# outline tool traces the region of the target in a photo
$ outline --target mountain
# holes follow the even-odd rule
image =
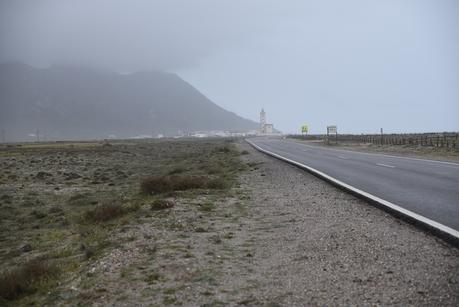
[[[53,66],[47,69],[38,69],[24,64],[14,63],[0,64],[0,129],[4,130],[8,140],[31,140],[31,136],[37,129],[49,139],[91,139],[106,138],[111,135],[121,138],[132,137],[138,135],[175,135],[180,131],[186,132],[218,130],[233,131],[247,131],[257,129],[258,124],[243,118],[218,106],[185,81],[175,74],[157,71],[150,71],[122,74],[79,67]]]

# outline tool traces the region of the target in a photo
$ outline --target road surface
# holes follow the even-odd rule
[[[317,170],[346,184],[441,224],[455,230],[457,235],[459,228],[459,164],[455,163],[384,155],[332,149],[304,144],[285,139],[265,137],[258,137],[249,139],[253,144],[265,150]]]

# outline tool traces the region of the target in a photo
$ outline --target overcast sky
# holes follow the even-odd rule
[[[443,131],[459,131],[459,0],[319,0],[315,1],[261,0],[144,0],[66,0],[44,1],[0,0],[0,62],[19,61],[40,67],[56,64],[90,65],[120,72],[157,69],[177,73],[216,103],[247,118],[258,120],[258,112],[264,106],[269,121],[284,132],[297,132],[303,123],[308,123],[313,133],[324,133],[326,125],[336,124],[339,131],[356,133],[377,132],[381,126],[388,132]]]

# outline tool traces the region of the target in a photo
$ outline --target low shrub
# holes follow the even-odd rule
[[[228,146],[224,146],[220,147],[216,147],[214,151],[218,153],[229,153],[231,152],[231,148]]]
[[[147,194],[155,194],[171,192],[176,191],[181,191],[193,189],[222,189],[228,187],[225,181],[219,178],[216,179],[203,176],[152,176],[143,179],[140,184],[140,188],[142,193]]]
[[[38,210],[33,210],[31,213],[34,217],[38,219],[42,219],[47,216],[45,212]]]
[[[177,167],[173,168],[170,172],[169,170],[169,175],[172,175],[184,173],[186,170],[185,168],[181,167]]]
[[[5,272],[0,278],[0,297],[9,300],[14,299],[27,292],[33,291],[33,285],[35,282],[39,282],[51,277],[57,273],[57,267],[50,265],[46,260],[39,260],[35,259],[18,268]]]
[[[97,204],[97,201],[94,196],[93,196],[89,194],[75,194],[69,198],[68,203],[71,206],[81,206],[92,205]]]
[[[151,209],[154,210],[160,210],[167,209],[171,208],[175,206],[175,204],[173,201],[169,200],[155,200],[151,205]]]
[[[220,177],[219,178],[215,178],[208,181],[207,184],[207,188],[212,189],[224,189],[228,187],[228,182],[224,179]]]
[[[109,203],[105,204],[101,204],[97,206],[93,209],[86,212],[85,217],[89,220],[93,221],[94,222],[102,222],[107,221],[113,219],[122,215],[125,211],[121,205],[117,203]]]
[[[199,205],[199,210],[203,212],[210,212],[214,210],[215,209],[215,205],[214,204],[209,202],[206,202]]]
[[[206,171],[209,175],[222,174],[226,171],[225,170],[222,166],[218,165],[208,164],[202,167],[202,169]]]

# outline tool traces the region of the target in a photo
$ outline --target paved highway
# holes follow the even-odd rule
[[[259,137],[248,140],[262,149],[310,167],[351,186],[441,224],[453,229],[457,232],[459,228],[459,164],[455,163],[391,156],[325,148],[317,146],[313,146],[279,138]]]

